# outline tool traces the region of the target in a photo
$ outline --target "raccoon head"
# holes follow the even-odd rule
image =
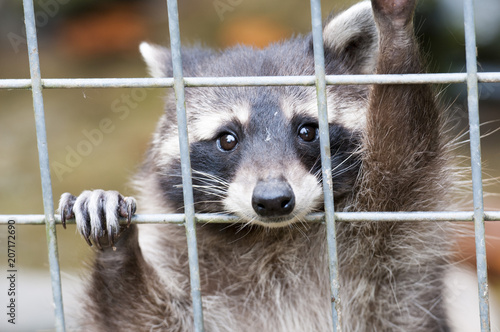
[[[239,215],[245,222],[272,227],[284,226],[300,220],[308,213],[322,209],[322,183],[316,93],[315,87],[282,86],[276,87],[187,87],[185,93],[196,212],[224,212]],[[185,77],[315,75],[311,35],[272,44],[263,50],[240,46],[218,52],[202,49],[182,50],[183,69]],[[360,139],[365,123],[368,88],[364,86],[329,86],[328,91],[328,106],[334,190],[337,209],[345,207],[348,196],[352,194],[360,165]],[[377,50],[377,33],[369,2],[362,2],[328,21],[324,28],[324,43],[327,74],[373,73]],[[174,99],[167,100],[166,111],[158,126],[146,165],[151,175],[155,177],[164,200],[175,210],[182,210],[183,202],[179,151]],[[143,43],[140,49],[154,77],[172,77],[170,53],[168,49]]]

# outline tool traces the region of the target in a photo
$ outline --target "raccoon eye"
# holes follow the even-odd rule
[[[236,136],[230,133],[223,133],[217,140],[217,147],[222,151],[231,151],[235,149],[238,143]]]
[[[315,140],[318,136],[318,130],[317,126],[312,125],[308,124],[309,125],[303,125],[299,130],[298,135],[303,141],[307,142],[311,142]]]

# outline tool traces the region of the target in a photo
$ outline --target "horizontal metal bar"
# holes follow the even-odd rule
[[[0,89],[31,89],[31,79],[0,79]]]
[[[474,218],[474,211],[459,211],[455,212],[443,211],[435,212],[335,212],[335,219],[337,222],[392,221],[412,222],[423,221],[435,221],[442,222],[446,221],[455,222],[472,222]],[[183,224],[185,219],[184,214],[137,214],[132,217],[132,222],[136,224],[163,223]],[[45,216],[41,214],[20,214],[12,215],[4,214],[0,216],[0,224],[5,224],[10,220],[15,220],[17,224],[25,224],[40,225],[44,224]],[[196,221],[199,223],[236,223],[241,221],[237,216],[219,214],[195,214]],[[484,214],[484,220],[489,221],[500,221],[500,211],[486,211]],[[324,217],[324,213],[313,213],[305,217],[303,221],[312,222],[323,222]],[[56,214],[55,217],[57,224],[61,223],[60,215]],[[69,224],[75,224],[74,219],[66,221]],[[127,222],[124,218],[122,222]]]
[[[481,73],[477,73],[478,82],[483,83],[497,83],[499,82],[500,72],[483,72]]]
[[[447,83],[465,83],[467,79],[467,73],[440,73],[436,74],[416,74],[386,75],[326,75],[326,85],[371,84],[411,84],[434,83],[440,84]],[[173,78],[67,78],[63,79],[51,78],[41,79],[43,88],[48,89],[73,88],[158,88],[173,87],[174,82]],[[268,86],[291,85],[315,86],[315,76],[251,76],[249,77],[184,77],[184,86],[189,87],[239,86]],[[31,79],[0,79],[0,89],[31,89]],[[486,73],[478,73],[478,82],[483,83],[500,83],[500,72],[488,72]]]

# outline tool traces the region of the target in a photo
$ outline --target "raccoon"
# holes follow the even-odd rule
[[[302,86],[255,87],[188,87],[185,92],[196,212],[223,213],[238,216],[239,222],[228,225],[206,223],[197,226],[199,258],[205,329],[211,331],[332,331],[325,224],[304,222],[306,214],[323,210],[320,151],[315,87]],[[333,183],[336,211],[418,211],[441,210],[449,207],[449,191],[452,186],[451,161],[444,113],[430,85],[385,85],[336,85],[327,87],[328,115]],[[84,191],[78,198],[68,193],[62,195],[59,208],[63,221],[74,217],[79,231],[88,242],[99,246],[80,311],[82,331],[193,331],[186,238],[184,228],[169,224],[148,224],[120,226],[119,217],[131,218],[136,209],[136,200],[113,191]],[[450,235],[446,224],[433,222],[337,222],[342,331],[449,331],[442,291],[449,250]],[[424,69],[414,33],[413,18],[416,0],[372,0],[359,3],[326,21],[323,32],[327,74],[389,74],[423,73]],[[221,51],[196,48],[184,50],[182,54],[185,77],[315,75],[311,34],[273,44],[263,49],[240,46]],[[134,181],[140,213],[183,213],[181,171],[174,99],[170,96],[142,167]],[[140,49],[153,77],[172,77],[171,56],[167,48],[142,43]]]

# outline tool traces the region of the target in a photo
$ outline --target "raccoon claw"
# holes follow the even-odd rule
[[[102,250],[102,247],[100,243],[99,238],[96,238],[95,237],[94,242],[96,246],[99,250]]]
[[[129,227],[131,223],[131,219],[133,214],[135,214],[136,208],[136,202],[134,198],[130,197],[120,197],[122,198],[119,202],[120,206],[119,210],[120,212],[120,216],[128,218],[127,219],[127,227]]]
[[[66,219],[75,218],[78,230],[91,247],[93,243],[99,249],[103,248],[102,239],[107,240],[105,245],[114,246],[116,239],[120,234],[119,217],[127,218],[127,228],[130,224],[132,215],[136,212],[136,202],[134,198],[130,197],[124,197],[116,191],[110,191],[96,190],[92,191],[84,191],[77,197],[68,193],[62,194],[59,206],[61,217],[64,226]]]
[[[92,243],[88,237],[84,236],[83,236],[88,245],[91,247],[93,246]]]
[[[128,207],[127,225],[127,229],[130,226],[131,222],[131,217],[133,213],[132,212],[132,207],[130,204]]]
[[[64,228],[65,230],[66,228],[66,220],[69,219],[74,218],[74,214],[72,208],[77,198],[69,193],[65,193],[61,196],[60,201],[60,203],[59,208],[61,216],[61,221]]]

